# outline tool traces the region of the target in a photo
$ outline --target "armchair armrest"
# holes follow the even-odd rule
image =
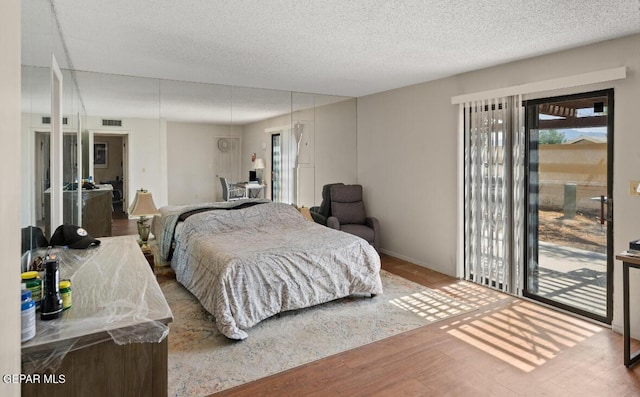
[[[326,226],[335,229],[340,230],[340,222],[337,217],[331,216],[327,218],[327,222]]]
[[[374,231],[374,236],[373,247],[379,252],[380,245],[380,241],[379,222],[377,218],[373,217],[367,217],[365,220],[366,225],[373,229]]]
[[[379,228],[379,222],[377,218],[375,217],[366,217],[365,222],[367,226],[377,231]]]
[[[315,222],[326,226],[327,222],[327,218],[318,212],[314,211],[311,209],[309,210],[310,214],[314,221]]]

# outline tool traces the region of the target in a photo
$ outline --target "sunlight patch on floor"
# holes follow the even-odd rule
[[[479,316],[450,329],[448,334],[497,358],[525,372],[530,372],[553,359],[559,354],[573,347],[604,329],[599,326],[531,303],[519,301],[509,307],[486,312]]]
[[[458,283],[439,288],[438,290],[449,295],[454,298],[462,300],[467,303],[479,306],[484,306],[506,299],[510,299],[509,295],[498,293],[494,290],[489,289],[483,286],[469,282],[463,281],[458,282]]]
[[[473,307],[442,294],[432,291],[423,291],[408,295],[388,301],[400,309],[411,312],[430,321],[437,321],[461,314]]]

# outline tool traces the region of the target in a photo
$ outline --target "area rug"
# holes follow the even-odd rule
[[[223,336],[216,328],[212,317],[187,290],[174,280],[160,280],[161,287],[173,312],[174,322],[170,324],[168,363],[168,384],[170,396],[204,396],[370,343],[429,324],[471,311],[474,307],[385,271],[381,271],[384,293],[373,298],[365,297],[349,297],[310,308],[283,313],[265,320],[248,330],[249,337],[243,341],[232,341]]]

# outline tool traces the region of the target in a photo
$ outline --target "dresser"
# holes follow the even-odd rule
[[[94,238],[104,237],[108,237],[112,235],[112,211],[113,189],[111,185],[107,184],[105,185],[96,185],[98,189],[82,189],[81,195],[82,199],[82,220],[80,225],[76,220],[77,216],[73,215],[77,212],[78,191],[68,190],[63,191],[63,223],[81,226]],[[54,233],[50,229],[50,193],[48,189],[45,193],[44,205],[45,223],[45,235],[50,237]]]
[[[52,252],[60,259],[60,279],[71,279],[72,305],[56,320],[42,321],[37,317],[37,333],[35,338],[22,344],[22,374],[33,375],[30,382],[22,382],[22,396],[121,396],[125,395],[148,396],[167,395],[167,342],[169,331],[168,324],[173,320],[173,316],[153,273],[141,251],[134,236],[100,238],[100,246],[81,250],[67,249],[56,247]]]

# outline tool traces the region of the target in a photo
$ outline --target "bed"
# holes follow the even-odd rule
[[[291,205],[260,200],[241,200],[233,203],[214,203],[191,206],[161,208],[161,215],[155,218],[153,227],[163,259],[170,259],[178,281],[190,291],[215,318],[217,328],[229,339],[247,339],[246,330],[263,320],[284,311],[308,307],[356,294],[378,295],[382,293],[380,274],[380,259],[376,251],[366,241],[355,236],[308,221]]]

